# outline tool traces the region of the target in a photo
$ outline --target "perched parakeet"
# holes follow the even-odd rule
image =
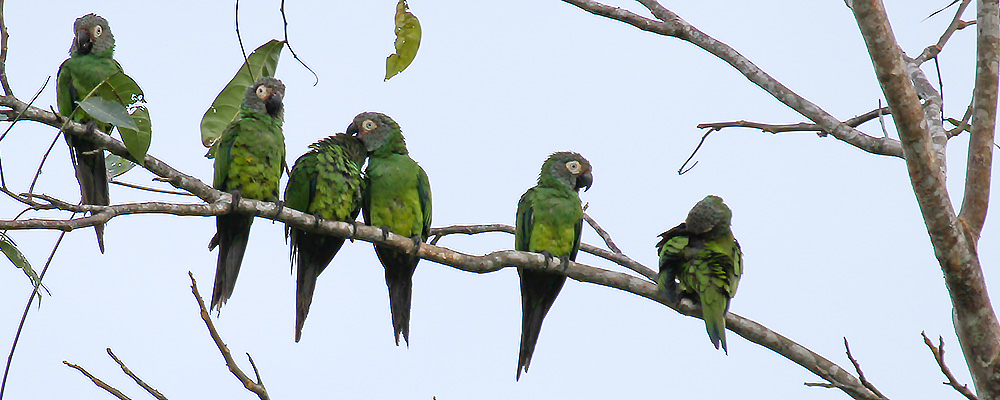
[[[657,245],[659,257],[659,285],[674,302],[679,301],[682,296],[689,297],[701,303],[706,329],[713,344],[718,350],[720,343],[724,351],[728,353],[725,337],[725,315],[728,310],[731,298],[735,295],[743,267],[742,252],[730,228],[732,213],[719,196],[709,195],[694,206],[683,223],[661,234],[661,240]]]
[[[366,224],[400,235],[413,238],[415,247],[428,238],[431,224],[431,191],[427,175],[423,169],[409,157],[399,125],[387,115],[374,112],[365,112],[356,116],[346,132],[355,135],[364,143],[369,157],[366,169],[366,185],[363,196],[362,213]],[[408,339],[412,285],[412,276],[419,259],[411,253],[375,245],[375,252],[384,267],[396,344],[401,333],[408,346]]]
[[[558,257],[565,263],[575,259],[580,246],[583,217],[583,212],[578,192],[582,188],[588,191],[593,181],[590,163],[579,154],[572,152],[558,152],[549,156],[542,166],[537,185],[529,189],[521,196],[516,213],[515,250],[543,253],[547,258]],[[565,283],[566,277],[555,273],[518,268],[522,305],[522,324],[517,376],[518,381],[522,370],[527,372],[544,318]]]
[[[57,75],[57,104],[60,114],[81,123],[87,124],[88,129],[99,129],[105,133],[110,133],[112,125],[98,122],[81,109],[74,112],[78,102],[109,77],[123,70],[118,62],[113,59],[115,41],[107,20],[95,14],[88,14],[76,19],[74,26],[75,37],[70,49],[70,57],[60,65]],[[105,163],[104,151],[94,143],[64,132],[64,137],[70,147],[71,158],[80,187],[83,204],[98,205],[109,205],[108,178]],[[99,248],[103,254],[104,250],[103,236],[104,224],[95,225]],[[118,101],[110,93],[102,90],[94,93],[105,100]]]
[[[314,215],[318,218],[353,223],[360,212],[363,181],[360,169],[366,157],[366,148],[356,137],[344,134],[336,134],[310,145],[311,150],[297,159],[293,167],[284,193],[285,205],[293,209]],[[344,243],[344,238],[315,233],[288,226],[285,232],[290,244],[293,264],[297,264],[295,341],[299,342],[303,325],[310,307],[318,276],[328,265]]]
[[[234,197],[234,205],[240,197],[266,201],[278,201],[279,182],[285,163],[285,149],[282,129],[285,86],[277,79],[270,77],[261,77],[247,89],[239,114],[225,129],[218,141],[214,167],[214,188],[232,193]],[[217,233],[210,243],[209,249],[220,248],[211,304],[212,308],[220,308],[232,294],[246,248],[253,216],[231,213],[217,217]]]

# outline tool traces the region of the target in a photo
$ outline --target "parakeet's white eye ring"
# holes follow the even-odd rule
[[[580,162],[576,161],[570,161],[565,164],[567,169],[572,173],[575,174],[579,174],[581,171],[581,167],[582,169]]]
[[[365,120],[362,124],[363,129],[367,131],[373,130],[376,126],[375,122],[371,120]]]
[[[257,87],[256,92],[257,97],[263,100],[267,97],[268,92],[266,87],[262,85]]]
[[[93,35],[94,37],[98,37],[102,35],[103,31],[103,29],[101,25],[96,25],[93,30]]]

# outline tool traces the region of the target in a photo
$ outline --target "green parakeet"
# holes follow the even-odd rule
[[[285,86],[277,79],[270,77],[261,77],[247,89],[239,114],[226,128],[219,139],[214,166],[214,188],[234,194],[234,206],[239,197],[267,201],[278,201],[279,182],[285,163],[285,149],[282,129]],[[209,248],[220,247],[212,298],[212,308],[220,308],[232,294],[245,251],[253,217],[236,213],[217,216],[217,233],[210,243]]]
[[[662,239],[657,245],[659,257],[659,285],[674,302],[679,301],[682,296],[689,297],[701,304],[708,335],[717,350],[721,344],[724,351],[728,353],[725,337],[725,315],[736,292],[743,269],[743,259],[741,250],[730,228],[732,213],[719,196],[709,195],[694,206],[683,223],[661,234]]]
[[[547,258],[558,257],[565,263],[576,258],[580,246],[583,217],[583,212],[578,192],[580,188],[589,189],[593,181],[590,163],[579,154],[571,152],[558,152],[549,156],[542,166],[537,185],[529,189],[521,196],[516,213],[515,250],[543,253]],[[518,268],[522,305],[522,323],[517,375],[518,381],[522,370],[528,370],[544,317],[550,309],[566,280],[566,276],[554,273]]]
[[[81,109],[74,112],[78,102],[109,77],[123,70],[118,62],[113,59],[115,41],[107,20],[95,14],[88,14],[76,19],[74,26],[75,37],[70,49],[70,57],[60,65],[57,75],[57,104],[60,114],[81,123],[87,124],[88,129],[98,129],[109,134],[113,125],[98,122]],[[64,137],[70,147],[71,158],[80,187],[83,204],[98,205],[110,205],[108,182],[104,153],[96,144],[64,132]],[[104,250],[103,236],[104,224],[95,225],[99,248],[103,254]],[[108,101],[117,101],[107,93],[99,91],[94,94]]]
[[[314,215],[319,218],[353,223],[360,212],[363,181],[360,169],[366,157],[366,148],[356,137],[338,133],[310,145],[311,150],[297,159],[293,167],[284,193],[285,205],[293,209]],[[296,313],[295,342],[300,340],[302,328],[310,307],[317,277],[328,265],[344,243],[344,238],[315,233],[288,226],[285,232],[290,244],[293,264],[297,264],[296,285]]]
[[[432,209],[430,184],[426,172],[409,157],[399,125],[389,117],[381,113],[365,112],[356,116],[346,132],[355,135],[365,144],[369,157],[366,169],[366,185],[363,196],[362,211],[365,223],[396,234],[413,238],[415,247],[428,238],[430,230]],[[419,259],[410,253],[375,245],[375,252],[384,267],[396,344],[401,333],[408,346],[408,339],[412,285],[412,276]]]

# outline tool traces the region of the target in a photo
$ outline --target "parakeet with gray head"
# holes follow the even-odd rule
[[[408,346],[408,340],[412,283],[412,277],[419,259],[412,253],[429,237],[432,210],[429,180],[424,170],[410,158],[399,125],[387,115],[374,112],[365,112],[356,116],[346,132],[355,135],[364,143],[369,157],[366,169],[366,184],[363,196],[362,213],[366,224],[382,228],[386,235],[390,232],[413,238],[414,248],[409,253],[374,244],[375,252],[384,268],[396,344],[401,333]]]
[[[360,140],[353,136],[338,134],[321,140],[309,146],[311,150],[297,159],[291,171],[284,195],[286,205],[293,209],[314,215],[319,219],[323,219],[353,223],[360,212],[363,183],[360,167],[364,164],[367,152]],[[317,233],[286,225],[286,237],[290,242],[292,265],[297,265],[296,280],[296,309],[295,342],[300,340],[303,325],[309,311],[318,276],[328,265],[344,243],[344,238]]]
[[[555,257],[566,263],[575,259],[580,247],[583,218],[579,189],[588,190],[593,182],[591,163],[579,154],[571,152],[558,152],[549,156],[542,166],[537,185],[527,190],[521,197],[516,211],[515,250],[543,253],[547,259]],[[549,272],[518,268],[522,305],[522,327],[516,379],[519,380],[522,369],[527,372],[543,321],[566,280],[564,275]]]
[[[107,20],[95,14],[87,14],[74,21],[74,39],[70,49],[70,57],[60,65],[57,75],[57,104],[60,114],[87,125],[88,129],[99,129],[105,133],[110,133],[112,126],[95,120],[81,109],[77,109],[77,103],[109,77],[123,70],[113,56],[115,41]],[[94,143],[65,132],[64,137],[70,148],[71,158],[80,187],[82,203],[93,205],[110,205],[107,171],[105,164],[104,150],[100,148]],[[100,251],[104,252],[103,232],[104,224],[97,224],[95,228]],[[103,90],[94,95],[109,101],[119,101],[108,92]]]
[[[732,212],[719,196],[709,195],[694,206],[683,223],[661,234],[661,239],[657,245],[659,257],[659,274],[658,285],[675,303],[683,297],[689,297],[701,304],[704,319],[709,337],[716,349],[721,345],[724,351],[728,353],[725,335],[725,315],[729,308],[731,298],[735,295],[743,268],[743,257],[740,247],[731,230]]]
[[[285,164],[285,149],[282,129],[285,86],[277,79],[270,77],[261,77],[247,89],[239,114],[225,129],[218,141],[214,167],[214,188],[232,193],[234,197],[233,206],[243,197],[265,201],[278,201],[279,183]],[[232,294],[246,248],[253,216],[231,212],[217,217],[217,233],[210,242],[209,249],[220,247],[211,307],[218,310]]]

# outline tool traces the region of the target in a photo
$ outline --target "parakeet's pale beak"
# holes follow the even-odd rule
[[[593,177],[591,172],[587,171],[579,176],[576,181],[576,185],[575,189],[584,188],[584,192],[585,191],[589,190],[593,182]]]
[[[269,97],[265,104],[266,111],[273,116],[277,116],[281,110],[282,104],[282,96],[281,92],[276,91]]]
[[[77,50],[79,54],[90,54],[93,44],[90,33],[85,29],[79,29],[76,33],[76,44]]]

